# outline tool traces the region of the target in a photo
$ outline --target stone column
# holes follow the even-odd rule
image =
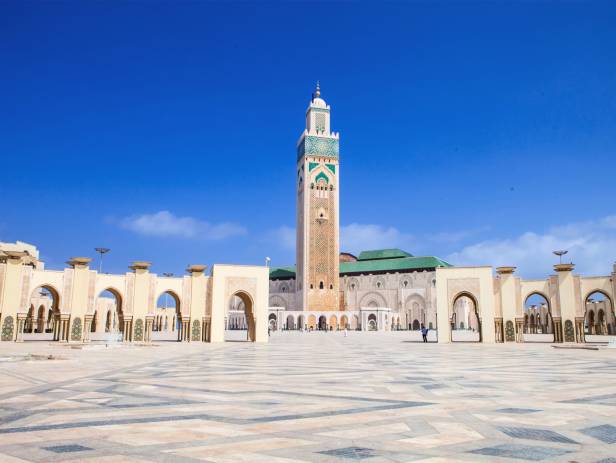
[[[502,343],[504,342],[503,329],[503,319],[501,318],[495,318],[494,322],[495,324],[495,342],[498,343]]]
[[[568,264],[558,264],[554,265],[554,269],[558,274],[558,286],[560,314],[561,321],[559,330],[556,330],[560,338],[560,342],[575,342],[575,331],[574,326],[576,315],[576,301],[574,281],[572,272],[574,268],[574,264],[570,263]]]
[[[498,341],[498,333],[496,342],[503,342],[503,337],[502,326],[506,325],[508,321],[514,322],[516,318],[517,306],[518,302],[516,299],[516,279],[513,275],[517,267],[509,266],[502,266],[496,268],[497,277],[500,282],[499,292],[501,311],[501,341]],[[504,337],[504,342],[514,342],[515,339]]]
[[[581,343],[585,343],[585,339],[584,326],[585,317],[577,317],[576,316],[575,321],[576,342]]]
[[[515,318],[516,334],[516,342],[521,343],[519,342],[524,342],[523,334],[524,324],[524,318]]]
[[[18,342],[23,342],[23,334],[25,326],[25,322],[27,317],[27,313],[17,313],[17,316],[16,331],[17,329],[15,341]]]
[[[202,320],[202,341],[206,342],[210,342],[210,318],[208,317],[203,317]]]
[[[24,271],[23,259],[27,256],[27,252],[9,251],[0,252],[0,341],[16,341],[23,331],[23,326],[20,330],[17,311],[27,309],[21,306],[22,293],[24,281],[23,275]]]
[[[133,316],[131,315],[124,315],[123,319],[124,325],[123,339],[121,340],[124,342],[132,342],[132,333],[133,325],[132,327]]]
[[[190,342],[190,318],[184,317],[182,320],[182,337],[181,341],[184,342]]]
[[[150,296],[152,280],[149,270],[151,263],[143,261],[135,261],[129,267],[134,273],[134,279],[133,290],[130,325],[130,338],[126,342],[132,342],[143,341],[145,338],[145,319],[147,315],[153,312],[156,301],[150,301]],[[141,332],[141,336],[136,335],[135,331]]]
[[[84,318],[84,323],[83,342],[85,343],[89,343],[90,341],[90,336],[94,314],[87,314]]]
[[[554,342],[558,343],[562,343],[563,341],[562,317],[553,317],[554,327]]]
[[[149,344],[152,340],[152,335],[153,327],[155,316],[153,315],[146,315],[145,322],[145,326],[144,341]]]
[[[59,323],[59,342],[69,342],[70,328],[69,323],[71,315],[70,313],[61,313]]]

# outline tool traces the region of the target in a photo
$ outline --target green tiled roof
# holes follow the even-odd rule
[[[412,255],[400,249],[393,248],[391,249],[384,249],[364,251],[359,254],[358,259],[359,261],[370,260],[383,259],[400,258],[409,257],[413,257]]]
[[[398,272],[406,270],[410,270],[431,269],[439,267],[451,267],[451,264],[437,257],[431,256],[425,256],[423,257],[410,257],[384,258],[372,260],[366,260],[354,262],[340,262],[340,275],[351,274],[382,272]],[[270,279],[295,278],[295,267],[270,268]]]
[[[440,267],[450,267],[452,265],[434,256],[427,256],[423,257],[401,257],[388,259],[384,258],[373,260],[359,260],[356,262],[340,262],[340,274],[363,273],[382,272],[391,271],[393,272],[407,270],[424,269]]]
[[[270,268],[270,279],[295,278],[295,265],[290,267]]]

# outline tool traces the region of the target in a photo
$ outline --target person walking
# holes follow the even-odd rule
[[[427,337],[429,330],[429,329],[425,327],[426,326],[422,324],[421,327],[421,331],[424,344],[428,342]]]

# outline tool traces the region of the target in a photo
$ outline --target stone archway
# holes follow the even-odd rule
[[[269,315],[268,320],[268,327],[270,331],[276,331],[277,329],[277,318],[276,314],[273,313]]]
[[[256,342],[256,323],[254,311],[254,303],[252,298],[246,291],[241,290],[236,292],[231,296],[229,306],[231,306],[239,299],[241,303],[240,307],[243,307],[247,331],[247,341],[252,342]]]
[[[482,342],[481,323],[477,299],[473,294],[463,291],[455,296],[452,300],[450,308],[451,342]]]
[[[32,291],[29,304],[29,310],[21,328],[23,334],[28,334],[26,339],[39,340],[53,340],[55,341],[68,339],[68,327],[60,324],[60,295],[58,290],[53,286],[49,284],[44,284],[38,286]]]
[[[555,337],[554,323],[553,319],[550,302],[546,295],[537,291],[533,291],[527,295],[524,301],[524,311],[522,339],[526,342],[555,342]]]
[[[593,290],[588,293],[584,299],[584,335],[586,342],[606,342],[607,336],[616,336],[616,315],[614,309],[614,305],[611,297],[602,290]]]

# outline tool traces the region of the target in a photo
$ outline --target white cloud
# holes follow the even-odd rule
[[[577,272],[587,274],[605,274],[611,272],[612,265],[616,259],[616,216],[608,216],[598,220],[572,223],[551,228],[544,233],[528,231],[514,238],[488,240],[466,246],[461,250],[448,256],[448,261],[456,265],[510,265],[517,266],[521,275],[525,277],[544,277],[551,269],[557,258],[551,252],[555,250],[564,249],[569,251],[565,258],[575,263]]]
[[[191,217],[178,217],[168,211],[164,210],[151,214],[144,214],[127,217],[119,220],[118,223],[120,227],[138,234],[148,236],[192,238],[210,240],[220,240],[234,236],[242,235],[246,234],[246,229],[239,225],[231,223],[220,223],[214,224]]]
[[[341,251],[356,253],[364,250],[368,250],[386,248],[400,248],[412,252],[414,241],[414,237],[410,234],[404,233],[393,227],[385,227],[373,224],[363,224],[353,223],[340,228]]]

